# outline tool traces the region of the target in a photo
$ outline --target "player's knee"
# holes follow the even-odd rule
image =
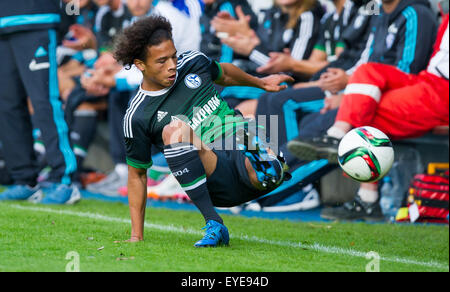
[[[163,142],[165,145],[169,145],[182,142],[189,142],[189,136],[190,138],[191,129],[187,124],[181,121],[174,121],[164,127],[162,134]]]

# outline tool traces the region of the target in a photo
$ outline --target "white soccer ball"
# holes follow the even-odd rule
[[[376,182],[385,176],[390,170],[394,161],[394,151],[390,139],[382,132],[375,128],[366,126],[366,127],[355,128],[344,136],[340,143],[338,151],[339,164],[346,174],[352,178],[360,182]]]

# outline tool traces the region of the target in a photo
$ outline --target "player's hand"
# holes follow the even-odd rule
[[[93,77],[93,72],[88,70],[87,74],[83,74],[81,77],[80,82],[82,86],[86,91],[87,94],[93,96],[103,96],[108,94],[110,90],[111,89],[95,82],[95,80]]]
[[[114,55],[108,52],[105,52],[104,54],[103,52],[94,64],[94,68],[97,69],[113,67],[118,65],[118,63],[113,56]]]
[[[320,80],[320,88],[325,91],[329,91],[334,94],[337,94],[339,91],[344,90],[348,83],[350,76],[348,76],[344,70],[336,68],[329,68],[326,72],[321,75]]]
[[[279,84],[286,83],[290,83],[295,82],[293,78],[287,75],[283,74],[276,74],[265,77],[260,79],[263,81],[263,85],[261,88],[268,92],[278,92],[287,89],[288,85],[281,85]]]
[[[256,46],[260,44],[260,40],[256,35],[256,34],[252,29],[250,36],[239,33],[238,33],[234,36],[230,36],[226,38],[221,39],[222,43],[229,46],[230,47],[237,53],[244,56],[250,56],[250,55]]]
[[[269,54],[270,58],[271,58],[268,63],[256,69],[258,73],[267,74],[273,74],[283,72],[288,72],[292,71],[292,70],[290,66],[294,61],[292,57],[289,49],[285,49],[283,53],[277,52],[273,52]]]
[[[342,100],[343,95],[341,94],[337,94],[339,95],[333,95],[325,98],[324,102],[324,106],[321,110],[320,113],[323,114],[331,110],[339,108],[340,105]]]
[[[211,26],[215,29],[216,32],[226,33],[230,36],[234,36],[238,33],[249,36],[252,30],[249,24],[252,17],[245,15],[243,11],[241,6],[237,6],[236,11],[237,19],[233,18],[228,12],[220,12],[215,16],[211,22]]]
[[[79,51],[89,49],[97,49],[97,43],[96,38],[93,32],[89,29],[81,25],[75,24],[70,27],[70,31],[75,39],[76,40],[64,40],[62,43],[65,47]]]
[[[105,68],[101,68],[93,71],[92,76],[92,82],[95,84],[103,86],[109,88],[113,88],[116,86],[116,82],[115,75],[118,71],[120,71],[121,67],[115,68],[117,67],[107,67]]]

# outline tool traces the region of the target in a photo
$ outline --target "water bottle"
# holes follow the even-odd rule
[[[395,199],[394,198],[394,194],[393,190],[394,188],[392,180],[393,179],[389,176],[385,176],[387,177],[384,177],[382,186],[380,192],[381,193],[380,206],[384,215],[391,221],[395,220],[396,212],[394,204]]]
[[[398,211],[401,208],[408,189],[409,176],[402,174],[402,166],[399,162],[395,162],[391,170],[387,176],[383,180],[383,184],[380,191],[381,195],[380,205],[383,213],[390,221],[394,222]]]
[[[403,171],[402,166],[401,168],[400,162],[395,162],[390,174],[391,179],[393,188],[392,189],[392,199],[393,207],[392,211],[394,214],[392,218],[394,222],[398,209],[401,208],[409,188],[410,178],[406,175],[406,171]]]

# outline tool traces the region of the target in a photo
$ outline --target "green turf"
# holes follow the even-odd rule
[[[276,220],[254,219],[237,216],[223,216],[232,236],[230,247],[210,249],[197,249],[192,246],[201,236],[202,219],[199,213],[149,208],[147,214],[147,223],[153,224],[146,228],[146,241],[135,244],[114,242],[128,239],[130,229],[127,205],[84,200],[76,206],[57,206],[51,207],[14,202],[0,203],[0,271],[64,271],[71,260],[66,258],[68,252],[75,251],[80,255],[80,271],[365,271],[369,260],[363,256],[373,250],[381,256],[380,271],[448,271],[449,255],[449,231],[447,226],[402,225],[333,223],[302,223]],[[298,248],[298,242],[304,246]]]

